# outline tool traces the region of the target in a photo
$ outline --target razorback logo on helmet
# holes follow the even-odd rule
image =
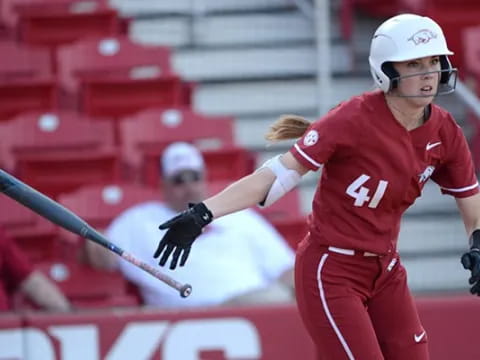
[[[424,44],[428,43],[431,39],[435,39],[437,38],[437,34],[427,29],[423,29],[419,31],[418,31],[406,40],[408,41],[412,41],[415,45]]]

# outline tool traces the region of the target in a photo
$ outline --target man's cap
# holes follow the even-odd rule
[[[189,170],[200,172],[203,172],[205,168],[204,160],[200,151],[194,145],[184,142],[176,142],[169,145],[164,151],[161,158],[161,168],[163,177],[168,178],[173,176],[182,171]]]

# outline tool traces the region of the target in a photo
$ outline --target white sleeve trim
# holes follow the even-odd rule
[[[479,186],[479,183],[477,182],[473,185],[461,188],[448,188],[442,187],[440,188],[447,191],[456,192],[462,192],[466,191],[471,190]]]
[[[309,156],[299,147],[297,143],[295,143],[294,146],[295,148],[305,159],[318,168],[321,168],[322,166],[323,165],[319,163],[314,160]]]

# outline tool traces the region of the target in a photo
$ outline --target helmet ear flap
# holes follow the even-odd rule
[[[439,58],[442,72],[441,71],[440,83],[442,84],[446,84],[450,81],[449,80],[452,73],[452,66],[447,56],[442,54]]]
[[[395,69],[392,63],[393,62],[386,62],[382,64],[381,68],[385,75],[387,75],[390,80],[390,85],[389,90],[397,88],[399,83],[399,74]]]

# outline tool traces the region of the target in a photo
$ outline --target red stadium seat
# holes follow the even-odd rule
[[[465,51],[464,55],[465,57],[465,66],[464,70],[466,77],[470,83],[475,89],[477,96],[480,94],[480,26],[474,26],[472,27],[468,27],[463,30],[463,39]]]
[[[82,185],[94,183],[108,183],[120,180],[120,157],[117,149],[113,144],[113,126],[110,122],[102,121],[95,122],[87,120],[69,112],[43,113],[34,112],[20,115],[3,126],[3,130],[6,140],[5,150],[17,175],[25,182],[50,196],[56,197],[59,193],[70,191]]]
[[[107,228],[112,220],[125,210],[138,203],[151,200],[161,200],[161,194],[159,190],[137,185],[116,183],[118,184],[100,185],[90,185],[84,186],[70,193],[59,195],[58,202],[74,212],[97,230],[102,231]],[[60,230],[61,238],[77,244],[79,236],[66,231]]]
[[[347,2],[351,2],[356,8],[361,10],[373,16],[380,17],[388,17],[396,15],[398,13],[398,9],[397,0],[386,1],[382,0],[347,0]]]
[[[463,32],[463,37],[465,53],[465,66],[464,70],[466,81],[473,89],[477,96],[480,96],[480,26],[467,27]],[[473,113],[467,112],[467,119],[471,128],[470,146],[473,158],[477,171],[480,171],[480,118],[476,117]]]
[[[0,42],[0,50],[2,54],[0,58],[0,79],[3,81],[21,80],[48,79],[52,77],[51,58],[49,52],[42,48],[26,46],[15,42],[5,40]]]
[[[270,206],[266,208],[257,208],[257,209],[277,230],[286,240],[291,247],[295,250],[299,242],[307,235],[308,228],[308,222],[307,217],[303,215],[300,203],[299,191],[298,189],[294,189],[288,193]]]
[[[453,2],[446,0],[399,0],[399,10],[403,12],[411,12],[431,17],[441,26],[446,37],[449,49],[456,54],[451,56],[452,64],[456,67],[462,68],[465,64],[464,52],[467,50],[462,39],[462,33],[465,28],[478,25],[479,21],[480,7],[480,3],[476,0],[460,0]],[[464,77],[461,71],[460,76]]]
[[[445,10],[449,9],[455,11],[456,9],[464,11],[465,10],[474,10],[478,8],[478,0],[459,0],[454,3],[450,0],[396,0],[398,3],[398,9],[402,11],[406,10],[411,11],[415,13],[426,13],[431,11],[435,11],[435,9]]]
[[[467,111],[466,118],[468,122],[469,127],[470,131],[469,142],[470,149],[475,167],[478,173],[480,170],[480,118],[475,115],[472,111]],[[479,85],[477,82],[477,86]]]
[[[0,41],[0,52],[2,55],[0,58],[0,121],[4,121],[21,112],[32,110],[40,110],[44,111],[56,108],[58,99],[57,86],[52,74],[51,63],[51,56],[47,50],[38,48],[32,48],[9,41]]]
[[[463,47],[465,58],[465,79],[468,84],[479,97],[480,93],[480,26],[471,26],[473,27],[468,27],[463,30]],[[477,170],[480,169],[480,119],[472,112],[467,112],[467,119],[471,128],[470,143],[470,149],[472,153],[474,163]]]
[[[0,213],[0,225],[16,242],[26,253],[30,260],[34,262],[57,258],[61,255],[57,240],[58,229],[54,224],[27,208],[6,196],[2,194],[0,197],[0,207],[2,210]]]
[[[345,40],[351,40],[352,34],[354,30],[354,14],[356,10],[360,10],[374,17],[384,18],[392,16],[398,13],[397,0],[386,1],[382,0],[342,0],[341,2],[339,16],[340,14],[340,27],[342,35]]]
[[[252,153],[243,148],[234,145],[233,134],[233,119],[229,117],[212,117],[201,115],[190,110],[183,109],[149,109],[132,116],[120,120],[120,139],[124,158],[132,168],[140,169],[140,173],[144,175],[142,180],[146,185],[157,186],[159,181],[159,158],[164,148],[169,144],[176,141],[182,141],[194,143],[202,150],[207,165],[209,181],[234,180],[254,170],[255,160]]]
[[[185,90],[179,76],[173,73],[170,62],[170,48],[161,46],[149,47],[133,43],[126,37],[117,36],[108,38],[91,38],[78,41],[70,45],[61,47],[58,51],[59,81],[69,96],[77,94],[80,98],[79,108],[88,115],[118,117],[133,113],[148,107],[159,106],[179,106],[184,102]]]
[[[100,308],[121,307],[128,307],[140,305],[139,299],[130,293],[129,282],[125,279],[121,273],[98,270],[86,265],[75,262],[55,261],[38,263],[35,268],[44,274],[55,283],[76,309]],[[20,309],[31,308],[32,306],[23,296],[17,296],[14,302],[15,309]]]
[[[302,216],[302,211],[300,201],[300,193],[297,187],[286,194],[278,200],[268,207],[262,208],[257,208],[258,211],[268,219],[271,221],[284,219],[294,217]]]
[[[299,190],[296,188],[289,192],[284,196],[270,206],[265,208],[255,207],[254,209],[264,216],[276,229],[285,239],[291,248],[295,250],[299,242],[306,236],[308,229],[308,217],[304,215],[301,207]],[[208,183],[208,190],[209,196],[213,195],[224,189],[230,182],[221,181]]]
[[[272,220],[271,223],[276,229],[285,239],[291,248],[295,250],[300,242],[307,235],[308,229],[308,218],[305,216],[296,217],[288,218],[281,220]]]
[[[21,41],[25,43],[53,47],[74,41],[87,36],[107,36],[120,34],[121,28],[121,21],[115,9],[111,8],[106,0],[33,0],[3,0],[4,6],[4,20],[10,27],[15,28]]]

